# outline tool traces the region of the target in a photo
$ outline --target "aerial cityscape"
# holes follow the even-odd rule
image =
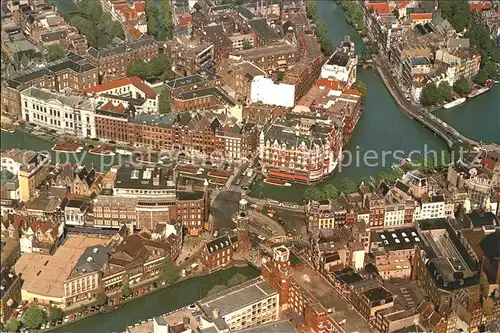
[[[247,333],[453,333],[500,332],[500,0],[1,0],[1,82],[0,191],[1,276],[0,332]]]

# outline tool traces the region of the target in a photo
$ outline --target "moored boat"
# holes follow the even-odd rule
[[[115,152],[116,153],[120,155],[127,156],[132,156],[133,154],[133,152],[129,150],[123,149],[116,149]]]
[[[83,147],[82,147],[77,144],[56,144],[52,147],[52,151],[59,152],[81,152],[83,149]]]
[[[286,181],[280,179],[274,178],[269,178],[269,177],[264,180],[264,183],[277,186],[291,186],[291,184],[286,182]]]
[[[116,155],[115,154],[110,147],[106,146],[98,146],[100,147],[90,149],[89,152],[89,153],[97,155],[110,156]]]
[[[468,95],[467,94],[467,98],[471,98],[476,97],[490,90],[490,87],[485,87],[478,89],[472,92]]]
[[[451,102],[446,104],[443,106],[445,109],[449,109],[457,106],[465,102],[466,100],[466,98],[464,97],[460,98],[459,98]]]

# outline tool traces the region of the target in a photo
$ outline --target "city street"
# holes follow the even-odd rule
[[[212,223],[212,233],[215,231],[221,232],[227,230],[233,230],[236,226],[232,219],[234,214],[238,212],[239,206],[239,202],[241,198],[241,193],[237,192],[229,191],[224,191],[219,192],[219,193],[213,202],[211,206],[211,212],[210,216]]]

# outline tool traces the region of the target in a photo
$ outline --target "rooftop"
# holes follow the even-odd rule
[[[55,101],[71,108],[74,108],[90,110],[94,110],[96,106],[93,101],[89,98],[85,96],[77,95],[73,95],[65,93],[51,92],[51,91],[34,87],[30,87],[22,91],[20,95],[32,97],[37,99],[42,100],[48,103]]]
[[[285,54],[290,53],[297,52],[296,48],[291,44],[286,42],[270,46],[255,48],[244,50],[239,53],[244,59],[254,59],[268,56]]]
[[[131,164],[126,163],[119,168],[116,173],[114,188],[139,189],[150,189],[154,190],[159,189],[175,188],[175,185],[172,180],[173,176],[172,170],[167,168],[155,167],[144,167],[136,168]]]
[[[122,78],[109,82],[99,85],[94,87],[88,88],[84,91],[88,94],[98,94],[108,92],[118,88],[127,86],[132,85],[144,93],[147,97],[152,99],[156,98],[157,94],[150,86],[138,77],[134,76],[132,77],[128,77]],[[126,93],[131,93],[128,90]],[[125,94],[125,88],[123,93]]]
[[[394,251],[414,248],[415,244],[417,244],[421,241],[418,236],[416,228],[405,228],[397,229],[393,230],[375,231],[371,233],[371,242],[381,242],[383,246],[386,251]]]
[[[88,247],[83,253],[78,260],[71,274],[70,278],[94,272],[100,271],[104,265],[108,260],[108,255],[110,254],[110,250],[106,247],[102,245],[98,245],[96,246]]]
[[[256,303],[271,296],[278,294],[269,284],[260,277],[258,277],[242,284],[201,300],[198,303],[207,315],[212,316],[213,310],[218,308],[220,317],[223,317],[242,308]]]
[[[383,287],[381,286],[363,292],[363,295],[367,297],[370,302],[375,302],[385,300],[392,297],[394,295],[393,294]],[[392,300],[393,299],[389,300],[392,301]]]
[[[19,241],[13,238],[6,237],[2,237],[1,240],[1,267],[4,267],[5,263],[5,262],[9,257],[12,252],[19,246]]]
[[[53,256],[33,253],[27,253],[23,254],[16,264],[14,268],[24,281],[22,289],[29,293],[46,297],[64,298],[64,282],[68,277],[81,256],[88,247],[93,247],[106,244],[109,239],[98,238],[69,236],[65,243],[57,249]]]
[[[345,330],[351,332],[355,331],[364,332],[370,332],[370,329],[364,319],[356,312],[352,309],[350,305],[341,298],[319,273],[307,266],[299,266],[291,270],[292,272],[291,278],[294,283],[301,287],[304,291],[308,293],[320,303],[325,310],[333,310],[332,314],[337,324],[346,318]]]
[[[299,332],[291,323],[290,321],[286,320],[280,320],[282,321],[273,322],[241,330],[238,332],[245,333],[292,333]]]

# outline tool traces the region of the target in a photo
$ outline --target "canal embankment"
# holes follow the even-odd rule
[[[236,274],[243,274],[249,279],[259,276],[260,272],[249,266],[243,267],[233,267],[206,275],[190,278],[172,285],[159,289],[121,304],[118,310],[102,313],[98,313],[92,316],[83,318],[63,326],[60,326],[50,331],[56,333],[80,332],[95,333],[119,332],[125,330],[127,326],[173,311],[191,304],[205,297],[212,288],[217,285],[227,285],[228,281]]]

